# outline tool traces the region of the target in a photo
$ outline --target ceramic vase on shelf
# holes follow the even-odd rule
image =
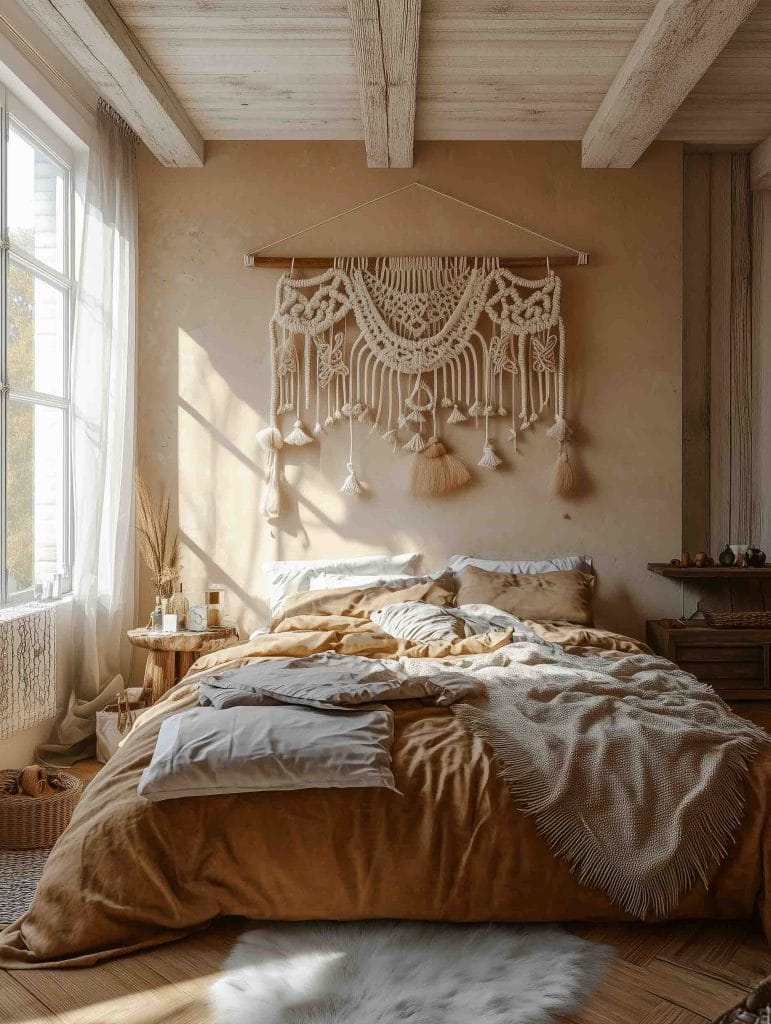
[[[735,561],[734,563],[737,567],[741,567],[745,565],[745,556],[748,549],[749,545],[745,544],[738,544],[734,543],[729,546],[735,557]]]
[[[719,563],[724,567],[730,567],[734,565],[735,559],[735,555],[730,546],[727,544],[719,556]]]
[[[177,617],[178,624],[181,629],[186,627],[188,610],[190,605],[188,599],[183,595],[181,584],[179,590],[174,592],[168,600],[167,607],[168,614],[175,614]]]
[[[745,555],[745,563],[748,567],[757,568],[762,568],[765,566],[767,557],[765,552],[755,546],[750,546]]]

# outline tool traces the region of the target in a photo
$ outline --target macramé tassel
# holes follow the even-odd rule
[[[355,474],[353,465],[350,461],[347,465],[348,475],[340,488],[340,493],[354,495],[360,495],[364,489]]]
[[[330,414],[325,418],[324,423],[324,427],[327,428],[331,427],[335,422],[334,416]]]
[[[559,445],[558,457],[553,468],[550,484],[550,493],[555,496],[565,496],[570,494],[576,489],[576,475],[568,457],[567,443],[570,437],[570,429],[562,416],[557,414],[553,425],[546,431],[548,436],[558,441]]]
[[[566,421],[561,415],[556,414],[554,423],[546,432],[548,437],[558,441],[561,445],[570,439],[570,431]]]
[[[477,465],[487,469],[494,470],[501,464],[503,460],[497,456],[494,450],[492,438],[484,444],[483,454]]]
[[[567,444],[561,443],[558,457],[553,469],[550,484],[550,493],[555,496],[566,496],[572,494],[576,487],[576,475],[568,457]]]
[[[476,418],[484,414],[484,408],[482,404],[476,399],[475,402],[468,408],[468,412],[470,416]]]
[[[411,423],[425,423],[425,417],[420,410],[413,410],[410,414],[406,416],[406,422]]]
[[[278,459],[277,451],[273,450],[268,453],[267,479],[261,507],[261,511],[265,519],[272,520],[279,518],[281,513],[281,496],[279,482]]]
[[[421,453],[426,447],[426,445],[419,433],[415,433],[411,439],[401,447],[406,450],[415,453]]]
[[[256,437],[258,442],[263,449],[268,452],[274,452],[280,449],[283,445],[283,438],[278,428],[274,426],[270,426],[257,432]]]
[[[313,435],[317,438],[321,438],[326,432],[324,427],[319,420],[317,421],[313,429]]]
[[[440,405],[444,408],[448,408],[454,405],[452,398],[448,396],[444,396],[441,400]]]
[[[294,424],[294,428],[284,439],[285,443],[296,446],[303,446],[312,443],[313,438],[306,433],[301,422],[298,418]]]
[[[469,481],[471,477],[469,469],[461,459],[449,453],[442,442],[435,437],[431,437],[425,450],[415,461],[413,470],[412,491],[414,495],[424,497],[436,496],[461,487]]]
[[[280,517],[281,496],[278,480],[278,460],[277,453],[284,443],[280,432],[274,425],[258,431],[256,436],[259,444],[267,453],[267,481],[261,507],[262,514],[268,521]]]
[[[468,418],[458,407],[456,403],[447,419],[447,424],[456,424],[466,422]]]

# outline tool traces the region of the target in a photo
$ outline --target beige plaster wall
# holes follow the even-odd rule
[[[140,216],[139,371],[138,441],[140,464],[153,486],[171,489],[184,541],[185,585],[189,596],[198,599],[207,580],[228,587],[227,612],[247,631],[265,621],[267,585],[260,566],[266,559],[327,557],[376,551],[423,550],[430,568],[454,552],[530,557],[579,552],[594,554],[598,574],[597,615],[600,624],[641,636],[645,616],[678,613],[680,597],[674,586],[645,572],[646,561],[667,559],[679,551],[681,493],[680,376],[682,154],[678,144],[655,144],[633,170],[581,171],[579,145],[571,143],[432,143],[419,146],[414,170],[368,171],[359,143],[209,143],[203,170],[163,169],[146,150],[139,155]],[[473,485],[442,500],[418,500],[408,494],[410,455],[392,456],[381,440],[360,430],[357,462],[371,492],[366,500],[347,499],[337,492],[345,474],[346,440],[342,429],[319,445],[286,451],[286,476],[293,490],[282,526],[267,526],[258,513],[265,471],[254,437],[267,418],[269,378],[266,330],[279,271],[244,269],[241,253],[415,178],[591,251],[590,267],[564,269],[563,307],[569,347],[568,413],[576,428],[575,458],[583,480],[580,496],[569,502],[548,499],[544,482],[555,453],[542,425],[513,458],[501,441],[507,463],[497,472],[478,471]],[[296,254],[521,254],[547,251],[542,242],[439,200],[408,192],[295,242]],[[456,449],[474,465],[482,452],[479,433],[460,427],[448,435]],[[137,615],[145,616],[152,597],[144,580]]]

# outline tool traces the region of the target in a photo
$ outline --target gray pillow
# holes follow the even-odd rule
[[[367,703],[414,699],[429,699],[440,705],[447,705],[479,694],[483,684],[469,675],[448,671],[419,675],[408,674],[395,662],[324,652],[303,658],[272,658],[223,673],[209,675],[199,684],[199,704],[220,709],[242,706],[265,706],[279,704],[294,704],[339,711],[353,710]]]
[[[140,779],[138,793],[153,802],[182,797],[320,788],[386,788],[396,790],[389,760],[393,736],[391,712],[381,708],[343,714],[322,712],[298,706],[264,707],[240,707],[223,710],[197,708],[172,716],[162,723],[152,760]]]
[[[398,678],[394,670],[398,663],[387,665],[383,660],[341,655],[334,652],[323,652],[319,654],[297,658],[272,658],[223,672],[214,672],[204,677],[199,684],[199,704],[212,706],[219,709],[238,706],[275,704],[276,700],[287,703],[313,703],[322,707],[330,705],[330,696],[348,691],[364,694],[363,700],[381,700],[398,685]],[[292,700],[290,696],[296,684],[315,695],[315,701]],[[282,691],[283,695],[276,698],[271,694]]]
[[[390,605],[371,613],[370,618],[384,632],[392,637],[423,643],[434,641],[454,641],[466,636],[463,622],[453,610],[436,606],[418,601],[407,601]]]

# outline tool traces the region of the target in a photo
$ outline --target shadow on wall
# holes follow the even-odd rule
[[[644,615],[672,615],[680,612],[676,587],[645,572],[646,561],[667,559],[680,552],[680,318],[682,303],[682,150],[677,143],[656,143],[630,172],[580,171],[580,145],[573,143],[423,143],[413,171],[387,171],[405,182],[417,174],[451,194],[474,198],[552,234],[577,239],[593,253],[590,267],[561,269],[568,348],[568,416],[577,431],[572,455],[583,483],[580,497],[568,503],[546,500],[545,483],[556,452],[543,427],[529,433],[517,457],[501,435],[496,446],[506,465],[494,473],[477,467],[483,445],[470,424],[446,431],[442,439],[474,469],[473,484],[444,500],[415,499],[409,492],[410,454],[393,455],[380,439],[358,430],[354,458],[357,475],[371,486],[371,500],[347,499],[337,492],[346,475],[347,441],[341,425],[319,444],[283,453],[287,505],[280,529],[266,524],[259,514],[265,467],[255,439],[269,408],[270,372],[266,333],[279,272],[243,270],[240,254],[251,246],[373,196],[376,181],[362,165],[358,143],[212,143],[201,174],[162,168],[140,149],[139,443],[142,466],[153,488],[168,487],[177,503],[185,544],[185,586],[191,600],[199,599],[206,581],[221,581],[229,588],[228,613],[247,629],[264,620],[268,584],[260,568],[265,560],[422,549],[431,568],[458,550],[493,556],[532,557],[585,551],[594,555],[601,580],[596,598],[600,623],[641,636]],[[404,197],[304,239],[302,252],[391,252],[532,252],[532,244],[469,215]],[[140,610],[144,615],[152,599],[145,581]]]
[[[170,478],[163,481],[176,501],[183,551],[185,587],[192,600],[197,600],[208,582],[222,583],[229,593],[228,615],[246,630],[268,620],[266,581],[261,565],[267,560],[291,557],[321,557],[381,550],[396,552],[415,545],[414,531],[374,515],[366,496],[353,501],[338,493],[347,454],[346,430],[338,430],[338,438],[325,438],[325,443],[342,452],[338,471],[334,454],[327,456],[319,444],[302,448],[284,447],[281,460],[283,512],[279,525],[266,523],[259,510],[267,475],[255,435],[266,423],[269,388],[269,366],[264,363],[265,352],[253,353],[234,364],[231,354],[215,343],[205,347],[188,331],[179,328],[176,441],[169,435],[165,447],[176,450],[176,488]],[[378,436],[378,454],[391,452]],[[165,469],[174,465],[169,457]]]
[[[490,506],[484,489],[496,485],[504,502],[511,499],[508,489],[521,487],[521,474],[540,468],[543,478],[538,502],[546,505],[545,483],[555,456],[555,446],[545,435],[546,422],[520,436],[518,455],[504,443],[502,427],[497,451],[505,461],[495,473],[477,467],[484,433],[472,424],[445,432],[448,443],[463,456],[472,470],[472,482],[465,488],[433,500],[414,498],[409,492],[413,456],[384,442],[378,433],[355,424],[354,465],[365,490],[361,497],[342,496],[338,491],[347,471],[349,433],[344,422],[317,442],[302,447],[284,446],[280,455],[283,513],[279,524],[267,524],[259,511],[266,480],[264,456],[255,439],[256,432],[266,425],[270,385],[270,369],[265,348],[256,343],[252,352],[236,352],[212,338],[205,344],[190,331],[178,329],[178,382],[176,437],[167,438],[167,449],[176,451],[177,486],[165,481],[176,499],[183,550],[185,588],[192,601],[199,600],[207,583],[220,582],[228,591],[228,614],[245,630],[268,621],[266,580],[261,568],[265,560],[362,554],[366,552],[441,549],[437,562],[463,546],[448,539],[443,546],[439,535],[466,531],[474,536],[473,550],[478,554],[535,557],[561,553],[558,541],[539,539],[539,550],[509,550],[512,519],[501,537],[501,516],[507,516],[506,504]],[[582,471],[581,488],[570,508],[594,491],[591,479]],[[619,598],[616,594],[611,621],[619,618]],[[570,519],[561,506],[552,512],[557,518]]]

